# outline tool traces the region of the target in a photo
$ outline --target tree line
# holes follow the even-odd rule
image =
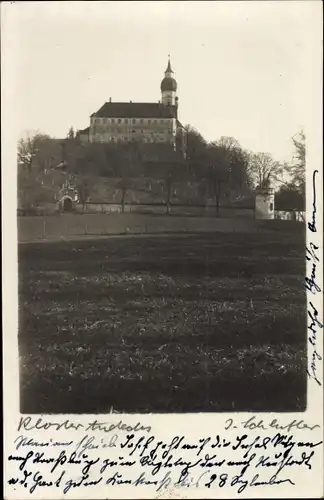
[[[137,188],[135,179],[141,177],[154,179],[162,184],[166,200],[167,209],[169,213],[173,187],[177,183],[185,184],[193,181],[198,187],[199,195],[202,199],[214,201],[216,216],[223,200],[230,203],[253,194],[256,188],[268,188],[276,185],[276,208],[303,210],[305,205],[305,159],[306,155],[305,136],[302,131],[293,138],[292,143],[295,154],[292,162],[283,164],[277,161],[267,152],[254,153],[243,148],[235,138],[222,136],[219,140],[209,142],[194,128],[188,125],[186,129],[186,156],[180,151],[162,143],[144,144],[139,142],[121,143],[81,143],[71,126],[66,139],[60,140],[37,132],[19,140],[17,153],[18,165],[18,192],[23,205],[38,206],[51,193],[68,184],[75,186],[80,202],[84,206],[91,196],[94,187],[103,178],[117,178],[117,186],[121,193],[121,203],[124,208],[127,191]]]

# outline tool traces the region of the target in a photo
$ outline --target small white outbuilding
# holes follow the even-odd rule
[[[275,200],[274,189],[270,188],[258,188],[255,193],[255,219],[274,219],[274,202]]]

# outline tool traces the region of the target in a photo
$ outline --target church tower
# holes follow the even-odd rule
[[[176,98],[177,83],[173,76],[173,72],[171,68],[170,57],[169,55],[168,65],[166,70],[165,75],[161,83],[162,103],[167,106],[173,106],[177,105],[177,96]]]

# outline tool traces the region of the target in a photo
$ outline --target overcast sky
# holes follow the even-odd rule
[[[290,159],[292,152],[291,137],[305,124],[309,99],[310,80],[314,73],[314,67],[311,28],[319,14],[312,1],[234,2],[18,2],[11,5],[10,30],[13,43],[11,51],[17,89],[15,105],[18,111],[19,133],[36,129],[57,137],[64,137],[71,125],[78,129],[88,127],[90,114],[100,108],[111,97],[113,101],[158,101],[160,97],[160,83],[166,69],[168,53],[178,83],[179,119],[184,124],[190,124],[198,129],[207,140],[215,140],[223,135],[236,137],[244,148],[272,153],[277,159]]]

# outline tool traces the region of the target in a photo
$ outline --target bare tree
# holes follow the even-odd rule
[[[172,189],[174,181],[172,174],[173,173],[169,171],[166,177],[164,184],[166,192],[167,197],[166,204],[167,210],[167,214],[170,214],[170,205],[172,193]]]
[[[222,136],[219,140],[213,143],[227,152],[229,163],[229,191],[234,193],[236,199],[239,194],[246,193],[250,190],[251,180],[249,172],[249,162],[250,158],[248,152],[243,149],[240,144],[234,137]]]
[[[279,189],[276,193],[276,204],[284,209],[305,210],[305,205],[306,161],[306,141],[304,132],[302,130],[292,138],[295,151],[294,152],[293,161],[290,163],[286,162],[283,166],[283,171],[288,175],[288,180],[283,181]]]
[[[167,214],[170,214],[171,199],[172,197],[174,185],[176,181],[185,180],[184,169],[184,165],[172,163],[168,163],[163,169],[164,170],[163,179],[163,190],[166,195],[166,204]]]
[[[133,178],[134,177],[140,176],[140,170],[141,166],[140,153],[139,147],[137,141],[132,142],[121,146],[117,152],[117,157],[116,157],[118,164],[117,168],[118,176],[120,176],[120,179],[117,185],[121,192],[121,198],[122,214],[125,210],[125,205],[127,193],[129,189],[134,187]]]
[[[303,194],[305,193],[306,171],[306,140],[305,135],[303,131],[300,132],[292,138],[295,150],[294,160],[294,164],[290,169],[290,173],[292,178],[292,182],[295,186],[298,191]]]
[[[48,171],[50,167],[54,165],[58,158],[58,152],[57,141],[45,134],[36,132],[27,134],[27,136],[18,140],[17,150],[18,170],[17,168],[18,180],[18,199],[19,205],[25,212],[30,212],[36,209],[38,205],[53,198],[53,191],[54,189],[52,179],[48,179]]]
[[[125,205],[127,193],[127,191],[131,188],[132,184],[131,180],[127,175],[125,171],[123,177],[121,177],[117,184],[118,189],[121,191],[121,197],[120,201],[122,209],[122,213],[124,213],[125,209]]]
[[[241,147],[239,143],[234,137],[228,136],[221,136],[219,140],[217,141],[216,142],[217,145],[229,151],[232,151],[237,149],[241,149]]]
[[[250,156],[249,168],[249,172],[252,180],[255,186],[259,188],[269,188],[273,182],[279,180],[281,175],[282,175],[283,169],[282,165],[274,159],[270,154],[266,153],[252,153]]]
[[[69,129],[67,136],[68,139],[74,139],[76,135],[74,129],[72,125]]]
[[[186,134],[187,152],[186,157],[187,155],[187,162],[194,171],[198,166],[198,165],[204,162],[205,152],[206,154],[207,143],[201,134],[193,127],[189,125],[185,125]]]
[[[230,171],[229,169],[230,165],[229,156],[225,150],[215,144],[212,144],[208,146],[206,153],[204,168],[198,167],[197,171],[197,176],[201,182],[205,183],[205,190],[207,195],[211,195],[215,199],[216,211],[216,215],[219,215],[220,202],[224,187],[228,181]]]
[[[41,183],[37,177],[34,173],[19,166],[18,169],[18,181],[17,186],[18,202],[18,206],[22,213],[26,214],[34,212],[37,207],[38,203],[39,194],[42,189]]]
[[[18,142],[17,155],[18,163],[26,167],[29,172],[31,172],[32,167],[39,152],[43,142],[50,140],[50,137],[47,135],[36,132],[37,133],[29,133],[25,138],[21,138]]]
[[[85,207],[86,204],[89,199],[94,187],[96,183],[96,179],[91,175],[82,175],[84,176],[79,176],[77,180],[76,181],[76,187],[78,194],[79,200],[82,206],[82,213],[84,213]]]

